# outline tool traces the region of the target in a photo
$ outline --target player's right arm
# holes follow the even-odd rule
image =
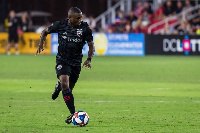
[[[44,43],[46,39],[46,37],[50,32],[49,33],[48,28],[47,28],[43,30],[40,37],[39,43],[39,47],[36,52],[36,57],[38,53],[39,55],[41,51],[44,51],[43,46]]]
[[[59,22],[58,20],[57,22],[55,22],[52,24],[47,28],[43,30],[41,34],[39,43],[39,47],[36,52],[36,55],[40,53],[42,51],[44,51],[43,47],[44,41],[45,43],[46,37],[47,35],[53,33],[57,33],[58,32]]]

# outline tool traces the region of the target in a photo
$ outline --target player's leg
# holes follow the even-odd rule
[[[75,85],[78,80],[81,69],[81,66],[73,66],[71,72],[71,74],[69,80],[69,87],[72,91],[74,89]]]
[[[71,114],[74,114],[75,112],[74,99],[71,89],[69,87],[69,76],[67,75],[61,75],[59,78],[61,82],[61,83],[63,98],[65,102],[68,107],[68,110],[69,108]]]
[[[19,55],[18,47],[18,43],[15,43],[15,54],[18,55]]]
[[[69,88],[73,91],[75,84],[76,83],[69,82]]]
[[[11,46],[11,43],[12,39],[10,34],[8,37],[8,43],[6,47],[7,55],[10,55],[11,54],[10,50]]]
[[[15,35],[14,41],[15,43],[15,54],[18,55],[19,55],[18,46],[18,35]]]
[[[69,75],[71,70],[71,68],[65,65],[58,63],[55,67],[56,72],[58,80],[60,76],[60,75],[64,74],[67,75],[65,74]],[[55,89],[53,93],[52,94],[52,99],[54,100],[58,97],[61,90],[62,90],[61,86],[61,82],[59,80],[57,83],[56,81]]]
[[[11,43],[9,41],[6,48],[7,54],[8,55],[12,54],[11,53],[10,50],[11,46]]]
[[[62,90],[60,81],[58,81],[57,83],[56,81],[55,89],[53,93],[52,94],[52,99],[54,100],[58,97],[61,90]]]
[[[71,66],[70,69],[71,67],[71,71],[69,79],[69,90],[71,90],[71,93],[79,77],[80,72],[81,70],[81,66]],[[65,122],[69,124],[70,123],[72,122],[72,118],[73,114],[71,114],[66,120]],[[74,100],[74,98],[72,99]],[[74,103],[74,101],[72,102]],[[74,108],[75,110],[75,107]]]
[[[59,62],[56,66],[56,71],[58,79],[59,78],[60,81],[59,85],[60,83],[60,88],[62,88],[62,90],[63,98],[71,114],[65,122],[69,124],[72,122],[72,117],[75,112],[74,99],[71,89],[69,87],[69,79],[71,72],[71,67],[67,65],[59,64]]]
[[[71,114],[65,121],[66,123],[70,124],[72,121],[72,117],[75,112],[74,99],[72,92],[72,91],[69,87],[69,76],[67,75],[62,75],[58,78],[60,79],[61,83],[63,98]]]

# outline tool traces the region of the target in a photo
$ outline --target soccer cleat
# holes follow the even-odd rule
[[[52,94],[52,99],[54,100],[58,97],[61,90],[61,83],[58,81],[55,86],[55,89],[53,93]]]
[[[69,115],[65,121],[67,124],[73,123],[72,122],[73,113],[72,115],[71,113],[70,117]]]

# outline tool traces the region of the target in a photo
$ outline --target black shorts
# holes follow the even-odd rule
[[[69,78],[69,82],[74,83],[74,85],[77,81],[78,80],[81,69],[81,66],[74,66],[58,63],[60,64],[57,64],[55,68],[56,70],[57,77],[59,80],[59,76],[63,75],[67,75],[71,78]]]
[[[18,34],[16,34],[12,33],[14,34],[9,34],[8,41],[9,43],[13,41],[16,43],[18,43]]]

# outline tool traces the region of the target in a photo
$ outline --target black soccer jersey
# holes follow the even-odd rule
[[[18,22],[17,18],[10,19],[9,17],[8,22],[12,22],[12,26],[9,27],[9,34],[11,34],[14,35],[12,34],[16,35],[17,34],[17,30]]]
[[[59,43],[57,56],[56,57],[56,62],[59,63],[63,63],[68,64],[73,66],[77,66],[81,65],[82,59],[82,51],[84,44],[85,46],[85,41],[91,42],[92,41],[93,41],[92,31],[91,30],[86,22],[81,22],[81,24],[79,26],[73,27],[68,23],[68,19],[60,21],[57,21],[53,23],[48,27],[48,31],[51,33],[58,33],[58,43]]]

